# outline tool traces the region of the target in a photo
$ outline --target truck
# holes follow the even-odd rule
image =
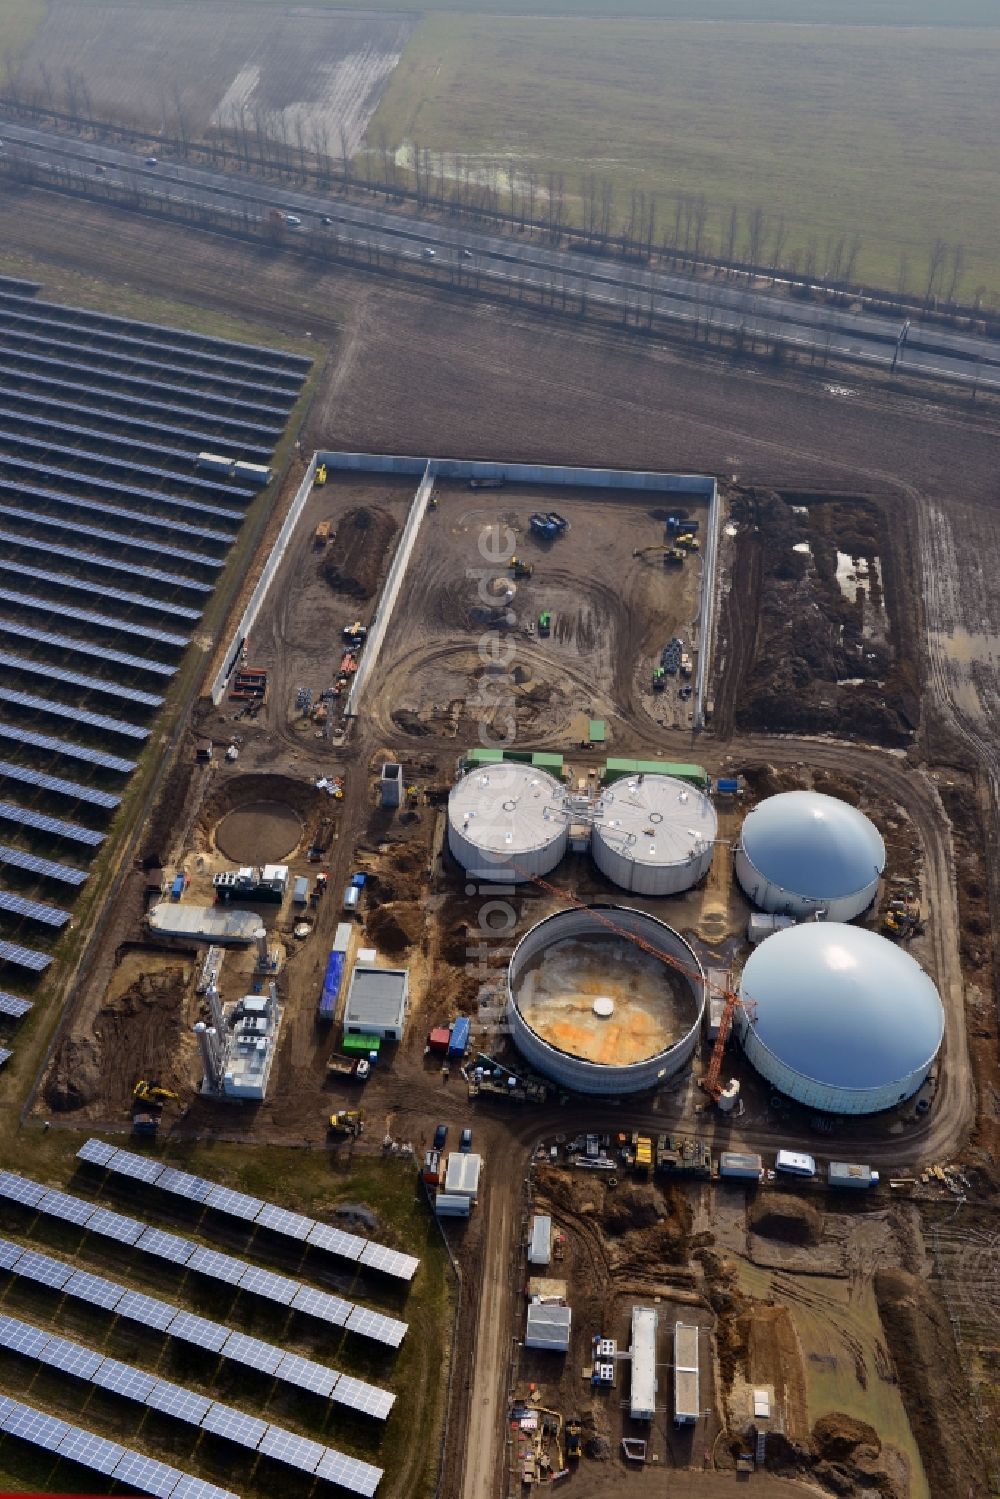
[[[807,1153],[781,1149],[777,1154],[775,1165],[776,1171],[783,1174],[804,1178],[814,1178],[816,1174],[816,1165],[815,1158]]]
[[[550,611],[543,611],[539,614],[538,621],[538,631],[540,636],[544,637],[549,635],[551,630],[551,621],[552,617]]]
[[[719,1177],[723,1179],[758,1182],[763,1179],[764,1171],[763,1160],[759,1154],[750,1152],[721,1152],[719,1159]]]
[[[827,1183],[832,1188],[866,1189],[878,1185],[880,1178],[879,1173],[866,1164],[859,1164],[831,1161],[827,1168]]]
[[[319,522],[314,532],[313,543],[315,548],[320,549],[325,548],[331,538],[332,525],[330,520]]]
[[[170,890],[170,897],[172,901],[176,902],[180,901],[187,883],[187,875],[183,873],[179,873],[172,882]]]
[[[364,1125],[361,1113],[356,1110],[340,1110],[329,1116],[329,1129],[332,1134],[352,1137],[356,1138],[363,1133]]]
[[[653,1143],[650,1137],[636,1134],[633,1138],[635,1152],[634,1159],[634,1169],[639,1172],[646,1173],[651,1169],[653,1162]]]
[[[673,536],[679,534],[688,534],[696,532],[700,526],[700,520],[688,516],[674,513],[668,515],[666,524],[668,535]]]
[[[370,1062],[364,1057],[351,1058],[334,1054],[327,1060],[326,1071],[328,1076],[336,1076],[351,1077],[361,1082],[367,1081],[370,1075],[371,1069]]]

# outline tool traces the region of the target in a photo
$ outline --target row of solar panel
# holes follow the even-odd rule
[[[101,423],[101,431],[133,428],[143,434],[154,433],[189,441],[193,452],[199,452],[204,446],[204,434],[170,423],[156,421],[144,416],[132,416],[107,409],[96,408],[87,404],[13,388],[0,382],[0,398],[19,409],[27,407],[32,411],[29,420],[35,420],[34,411],[39,407],[43,415],[37,420],[48,426],[48,413],[55,409],[76,414]],[[272,455],[273,448],[243,442],[241,446],[241,457],[248,461],[266,463]],[[144,451],[165,451],[161,448],[152,448],[144,441]]]
[[[14,847],[0,843],[0,865],[6,864],[51,879],[78,887],[84,883],[88,877],[87,871],[53,861],[41,858]]]
[[[238,1499],[234,1494],[168,1466],[6,1396],[0,1396],[0,1433],[18,1438],[59,1458],[64,1458],[125,1485],[129,1492],[146,1494],[155,1499]]]
[[[237,377],[255,378],[262,373],[284,384],[300,389],[303,379],[302,371],[283,370],[272,363],[266,364],[200,349],[185,349],[166,340],[139,337],[102,326],[99,320],[90,318],[72,319],[64,315],[71,310],[46,302],[32,302],[26,311],[24,302],[9,302],[0,297],[0,323],[42,327],[77,336],[73,341],[82,341],[86,347],[99,349],[104,341],[118,346],[123,356],[135,351],[164,352],[176,355],[189,354],[194,364],[193,373],[199,375],[209,366]]]
[[[15,943],[0,939],[0,962],[6,962],[35,973],[41,973],[48,967],[52,960],[50,956],[32,949],[25,948]]]
[[[231,497],[241,497],[247,493],[228,484],[224,484],[168,469],[160,469],[147,463],[138,455],[130,461],[95,453],[82,452],[78,449],[42,439],[30,438],[9,432],[3,434],[4,441],[17,446],[38,450],[46,454],[57,454],[78,464],[89,462],[102,468],[106,466],[131,473],[139,471],[148,476],[173,482],[197,491],[212,491],[226,494]],[[16,456],[0,454],[0,461],[7,463],[17,462]]]
[[[196,356],[202,350],[210,349],[231,352],[233,357],[251,354],[260,358],[263,367],[277,369],[283,373],[291,369],[306,373],[312,362],[309,357],[287,351],[156,324],[88,309],[70,308],[36,299],[42,284],[5,276],[0,278],[0,297],[8,304],[12,298],[15,306],[29,305],[51,307],[62,312],[71,312],[83,322],[94,326],[154,333],[166,339],[180,351],[187,350]],[[29,304],[24,301],[27,296],[33,299]]]
[[[125,533],[81,524],[73,524],[73,535],[107,541],[120,548],[133,549],[192,563],[215,570],[222,567],[223,559],[168,546],[156,539],[134,537]],[[54,517],[3,503],[0,507],[0,516],[6,519],[15,518],[31,525],[57,529],[62,534],[66,529],[65,517]],[[183,576],[170,576],[178,586],[210,592],[211,586],[205,588],[202,583]],[[139,571],[122,559],[116,564],[121,571]],[[166,575],[160,574],[161,579],[166,580]]]
[[[121,802],[120,796],[89,787],[62,777],[51,776],[17,764],[0,759],[0,779],[9,779],[97,806],[104,810],[115,810]]]
[[[4,371],[0,362],[0,375],[15,383],[11,388],[18,389],[44,387],[63,394],[88,395],[98,399],[105,411],[116,405],[126,406],[130,411],[161,415],[186,417],[196,424],[202,413],[198,407],[193,408],[139,396],[134,393],[122,394],[95,387],[88,383],[73,381],[33,371],[18,369]],[[239,444],[266,441],[267,447],[261,450],[272,452],[282,432],[281,424],[265,424],[214,417],[209,428],[201,427],[202,434],[210,433],[215,440],[224,432],[228,432],[230,441]]]
[[[70,919],[69,912],[4,891],[0,889],[0,910],[10,914],[31,919],[40,923],[57,928],[63,927]]]
[[[0,1047],[0,1068],[2,1068],[14,1053],[9,1049],[4,1047]]]
[[[47,355],[31,350],[5,347],[0,356],[0,373],[28,365],[40,365],[62,372],[69,370],[87,375],[91,380],[104,381],[115,389],[138,387],[147,388],[156,394],[166,393],[188,397],[195,409],[204,411],[206,407],[218,406],[228,413],[244,411],[258,417],[285,419],[288,413],[286,407],[236,399],[229,396],[214,395],[194,387],[138,376],[133,373],[109,372],[96,362],[83,362]]]
[[[77,654],[128,667],[162,677],[171,677],[177,672],[176,664],[162,662],[115,650],[100,643],[73,636],[65,636],[42,630],[6,616],[0,616],[0,633],[55,648],[61,653]]]
[[[0,485],[3,498],[18,502],[30,499],[66,508],[82,509],[94,514],[127,520],[159,530],[174,531],[181,527],[187,536],[205,539],[228,546],[234,539],[243,518],[234,517],[235,530],[221,531],[215,528],[195,525],[185,519],[151,514],[146,510],[141,511],[43,487],[6,482]],[[201,514],[202,507],[193,503],[157,496],[165,503]],[[63,525],[70,523],[63,519]]]
[[[103,454],[103,448],[122,448],[135,453],[138,441],[132,436],[118,434],[104,428],[59,420],[47,411],[36,413],[10,407],[0,406],[0,418],[16,424],[17,432],[12,440],[22,441],[25,430],[34,429],[71,434],[75,437],[85,437],[99,444]],[[202,441],[197,434],[188,434],[190,444],[186,447],[177,447],[164,443],[152,441],[148,435],[138,446],[143,468],[148,456],[166,459],[176,459],[183,463],[192,463],[201,447]],[[147,434],[157,430],[155,424],[141,423]],[[65,403],[52,403],[52,411],[66,409]],[[48,403],[43,400],[42,405],[47,407]]]
[[[121,555],[111,557],[49,542],[0,529],[0,542],[53,557],[64,558],[80,564],[127,574],[205,594],[212,592],[213,584],[189,577],[143,566]],[[73,535],[89,535],[115,541],[120,547],[123,543],[123,537],[117,533],[96,531],[76,525]],[[149,543],[136,543],[138,549],[163,551],[162,547]],[[23,518],[34,520],[30,512],[20,512]],[[57,525],[56,521],[46,520],[44,524]],[[95,590],[100,592],[100,585],[95,584]],[[126,548],[133,545],[125,541]]]
[[[0,1015],[13,1019],[20,1019],[33,1008],[32,1002],[5,992],[0,991]]]
[[[88,828],[24,808],[14,803],[0,802],[0,820],[5,820],[37,831],[44,832],[95,848],[103,842],[105,835]],[[0,657],[0,665],[4,658]]]
[[[206,1179],[165,1166],[152,1158],[116,1148],[92,1137],[77,1153],[79,1159],[117,1174],[133,1179],[254,1225],[407,1281],[411,1280],[420,1263],[418,1259],[299,1214],[225,1187]]]
[[[346,1485],[358,1493],[373,1494],[382,1475],[382,1470],[274,1424],[129,1365],[10,1316],[0,1315],[0,1347],[167,1415],[254,1452],[260,1452],[308,1474],[317,1474],[322,1465],[325,1477],[335,1464],[339,1473],[354,1475],[354,1483]]]
[[[395,1400],[393,1393],[357,1380],[307,1358],[245,1334],[89,1272],[75,1270],[72,1265],[0,1237],[0,1268],[101,1310],[266,1375],[297,1390],[303,1390],[385,1420]],[[344,1381],[343,1399],[339,1387]]]
[[[145,499],[152,503],[169,504],[228,521],[237,528],[242,522],[244,512],[234,506],[213,505],[199,499],[196,504],[167,491],[142,487],[134,482],[121,483],[99,476],[81,474],[78,469],[46,464],[45,469],[47,475],[71,485],[85,486],[87,490],[130,499]],[[38,464],[26,460],[8,459],[8,464],[25,470],[33,476],[37,473]],[[249,497],[252,492],[245,490],[233,490],[234,501]]]
[[[113,772],[129,775],[135,770],[137,762],[113,755],[70,741],[24,729],[0,720],[0,738],[20,744],[24,746],[49,752],[95,766]]]
[[[19,690],[0,685],[0,701],[31,711],[61,718],[69,718],[84,726],[111,733],[115,733],[134,740],[143,740],[149,737],[149,730],[145,727],[92,712],[58,700],[44,698]]]
[[[158,372],[198,380],[199,389],[212,389],[235,394],[249,389],[273,397],[286,413],[290,411],[298,392],[291,392],[283,386],[248,378],[242,379],[229,377],[222,373],[209,373],[166,360],[161,361],[144,358],[138,355],[117,354],[104,349],[93,351],[100,356],[102,367],[123,372],[139,370],[154,378]],[[34,332],[25,327],[13,327],[9,318],[5,319],[0,314],[0,324],[4,324],[5,344],[10,348],[16,349],[24,345],[65,351],[69,353],[87,352],[87,345]]]
[[[82,674],[69,672],[45,662],[31,660],[0,650],[0,664],[30,674],[56,681],[63,685],[76,686],[115,697],[116,699],[148,707],[159,708],[164,701],[163,697],[102,678],[95,678]]]
[[[89,1232],[95,1232],[186,1269],[193,1270],[243,1292],[252,1294],[337,1327],[343,1327],[391,1347],[398,1347],[407,1331],[407,1324],[277,1273],[249,1265],[246,1261],[199,1246],[194,1240],[152,1228],[141,1221],[63,1193],[54,1193],[14,1173],[0,1171],[0,1197],[9,1198],[44,1214],[66,1219]]]
[[[101,581],[84,578],[72,573],[58,572],[33,566],[9,555],[0,555],[0,573],[7,571],[22,579],[28,578],[69,590],[94,594],[109,602],[117,602],[194,623],[200,618],[201,611],[177,605],[168,601],[120,589]],[[147,628],[144,632],[152,638],[162,638],[169,641],[186,644],[191,637],[172,636],[169,632],[159,636]],[[86,564],[88,554],[82,554],[79,560]],[[135,624],[132,628],[138,631],[144,627]]]

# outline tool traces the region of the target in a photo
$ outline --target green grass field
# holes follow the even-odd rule
[[[471,155],[479,168],[492,161],[521,170],[564,173],[567,195],[579,194],[582,175],[591,169],[614,183],[616,216],[621,221],[634,188],[658,195],[660,233],[672,223],[675,194],[704,194],[709,204],[707,247],[718,254],[722,228],[735,204],[742,216],[762,208],[772,229],[782,216],[787,226],[785,257],[815,242],[821,268],[825,242],[858,234],[862,242],[857,269],[868,280],[895,288],[905,256],[910,288],[923,289],[929,247],[937,236],[964,249],[963,291],[985,287],[992,300],[1000,297],[1000,213],[995,144],[1000,135],[1000,31],[730,24],[431,15],[419,25],[371,123],[367,139]]]

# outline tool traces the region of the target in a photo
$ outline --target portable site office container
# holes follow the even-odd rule
[[[528,1253],[528,1260],[530,1264],[540,1266],[548,1266],[551,1259],[552,1220],[550,1215],[536,1214],[532,1220],[531,1236]]]
[[[775,1167],[778,1172],[789,1175],[805,1178],[813,1178],[816,1174],[816,1163],[814,1157],[806,1153],[787,1150],[779,1150],[776,1157]]]
[[[829,1186],[837,1188],[867,1189],[878,1184],[880,1179],[878,1171],[873,1170],[869,1165],[840,1162],[830,1162],[827,1169]]]
[[[438,1193],[435,1199],[434,1209],[437,1216],[451,1216],[469,1218],[471,1211],[471,1199],[454,1194]]]
[[[309,892],[309,879],[303,875],[295,879],[293,886],[293,903],[303,905],[308,902]]]
[[[690,1325],[677,1321],[674,1330],[674,1422],[677,1426],[694,1424],[700,1416],[699,1367],[699,1330],[697,1325]]]
[[[650,1421],[655,1417],[655,1399],[658,1386],[656,1376],[656,1343],[658,1323],[658,1314],[654,1308],[635,1306],[632,1311],[631,1343],[632,1371],[630,1414],[633,1420]]]

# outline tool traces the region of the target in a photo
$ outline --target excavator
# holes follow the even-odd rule
[[[508,563],[508,568],[512,573],[515,578],[530,578],[533,573],[533,564],[527,562],[516,556],[512,556]]]
[[[533,883],[567,904],[575,907],[618,936],[626,938],[651,956],[697,983],[702,983],[723,997],[724,1005],[707,1070],[697,1082],[717,1106],[722,1099],[728,1101],[730,1108],[740,1085],[734,1079],[724,1086],[721,1076],[726,1047],[737,1010],[741,1010],[752,1024],[756,1019],[756,1002],[732,990],[714,983],[697,970],[690,968],[681,961],[621,926],[600,910],[570,892],[515,864],[519,877]]]
[[[362,1134],[364,1127],[363,1118],[361,1112],[356,1110],[341,1110],[329,1116],[329,1130],[332,1135],[356,1138]]]
[[[686,558],[686,551],[679,545],[665,545],[659,544],[636,549],[632,552],[634,557],[639,557],[654,553],[661,553],[664,566],[673,565],[683,565]]]
[[[178,1100],[178,1095],[170,1090],[163,1087],[154,1081],[140,1080],[135,1085],[132,1096],[134,1105],[142,1105],[160,1107],[165,1103]]]
[[[327,465],[322,463],[317,466],[314,475],[314,487],[323,487],[327,482]]]

